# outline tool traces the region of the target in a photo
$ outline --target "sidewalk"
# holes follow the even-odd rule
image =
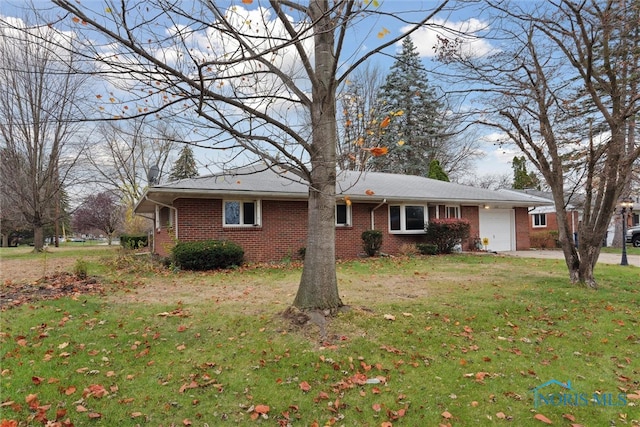
[[[549,259],[558,259],[563,260],[564,258],[563,252],[559,250],[529,250],[527,251],[518,251],[500,252],[500,254],[511,256]],[[621,254],[601,253],[598,260],[598,263],[609,264],[615,264],[619,265],[621,261]],[[640,255],[627,255],[628,264],[633,266],[640,267]]]

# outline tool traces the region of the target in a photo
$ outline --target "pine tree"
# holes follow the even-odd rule
[[[199,174],[197,168],[193,151],[189,145],[185,145],[181,151],[179,156],[174,165],[170,173],[169,180],[174,181],[181,179],[197,177]]]
[[[428,174],[428,178],[449,182],[449,177],[440,164],[438,160],[435,159],[430,162]]]
[[[380,127],[378,145],[388,148],[388,155],[371,159],[370,166],[372,170],[423,176],[428,176],[430,162],[435,159],[443,160],[446,150],[441,111],[442,105],[437,99],[433,89],[428,84],[427,72],[419,57],[417,50],[410,37],[403,39],[402,49],[380,89],[377,99],[376,111]]]
[[[528,173],[526,167],[526,161],[524,156],[519,157],[515,156],[512,162],[512,167],[514,172],[513,189],[540,189],[540,183],[538,177],[532,172]]]

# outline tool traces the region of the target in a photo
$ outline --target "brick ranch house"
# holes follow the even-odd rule
[[[207,239],[230,240],[244,247],[246,261],[254,262],[276,261],[295,256],[306,246],[308,185],[292,173],[277,173],[270,169],[241,168],[234,170],[150,187],[135,207],[135,212],[154,221],[153,252],[163,256],[168,255],[175,241],[191,241]],[[404,245],[423,241],[424,225],[432,218],[465,218],[471,223],[471,237],[489,238],[488,249],[496,251],[525,250],[530,248],[528,208],[548,204],[548,200],[525,194],[488,190],[415,176],[368,172],[340,171],[338,175],[335,221],[336,227],[336,257],[343,259],[356,258],[362,254],[361,232],[375,228],[383,232],[382,252],[396,255]],[[474,242],[464,242],[464,249],[469,249]]]

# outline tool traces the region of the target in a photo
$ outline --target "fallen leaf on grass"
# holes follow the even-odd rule
[[[444,411],[441,415],[443,418],[448,419],[452,418],[453,416],[450,412],[446,411]]]
[[[110,393],[101,385],[97,384],[93,384],[83,390],[83,397],[85,398],[93,396],[93,397],[100,398],[108,395]]]
[[[552,422],[550,419],[543,415],[538,413],[533,418],[544,423],[548,424],[552,424]]]
[[[185,383],[180,387],[179,392],[179,393],[183,393],[186,391],[184,390],[198,388],[199,386],[197,382],[193,381],[189,384]]]
[[[302,381],[299,385],[300,389],[304,392],[308,392],[311,388],[310,384],[308,382],[304,381]]]
[[[384,317],[385,320],[389,320],[392,321],[396,320],[396,317],[394,315],[390,314],[385,314]]]
[[[252,420],[256,420],[259,416],[267,417],[269,410],[270,412],[270,408],[268,405],[260,404],[259,405],[253,406],[249,408],[249,412],[253,412],[251,414],[251,418]]]

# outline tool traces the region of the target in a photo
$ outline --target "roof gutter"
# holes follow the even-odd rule
[[[382,206],[387,202],[387,199],[385,198],[377,205],[370,210],[370,220],[371,230],[375,229],[375,213],[374,215],[375,210],[376,210]]]

